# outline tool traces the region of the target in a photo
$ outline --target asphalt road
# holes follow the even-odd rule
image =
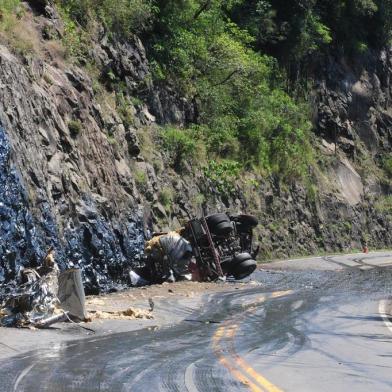
[[[159,329],[149,329],[57,345],[47,349],[22,354],[0,362],[0,391],[194,391],[332,391],[392,391],[392,325],[388,318],[390,297],[392,293],[392,253],[317,258],[279,262],[266,266],[267,270],[257,272],[254,277],[260,284],[251,289],[212,296],[202,309],[192,313],[180,325]]]

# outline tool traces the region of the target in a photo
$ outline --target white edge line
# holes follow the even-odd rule
[[[196,363],[202,361],[202,359],[200,359],[195,362],[191,363],[186,369],[185,374],[185,385],[186,387],[188,392],[198,392],[198,389],[194,381],[194,377],[196,368]]]
[[[392,332],[392,323],[387,313],[386,306],[387,308],[387,300],[381,300],[379,303],[379,313],[383,320],[387,328]]]
[[[14,385],[13,390],[16,392],[20,383],[23,379],[35,365],[35,363],[34,363],[23,370],[18,377]]]

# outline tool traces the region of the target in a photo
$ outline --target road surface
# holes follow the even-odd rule
[[[389,319],[389,301],[392,291],[392,252],[380,252],[366,255],[323,257],[276,262],[255,273],[254,278],[260,283],[249,289],[212,296],[202,309],[192,313],[179,325],[158,329],[154,328],[55,345],[49,348],[17,355],[0,362],[0,391],[172,391],[301,391],[392,391],[392,325]]]

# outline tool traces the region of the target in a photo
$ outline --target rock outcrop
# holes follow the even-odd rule
[[[15,277],[19,266],[25,264],[36,264],[50,246],[54,246],[60,266],[78,265],[83,268],[88,291],[96,291],[99,286],[109,291],[114,283],[127,282],[127,268],[141,257],[144,239],[143,215],[139,206],[137,193],[129,163],[124,161],[129,155],[126,145],[111,146],[108,134],[109,129],[124,140],[126,133],[121,121],[115,112],[105,113],[93,97],[90,80],[78,69],[68,68],[61,70],[38,60],[24,64],[4,47],[0,47],[0,110],[2,154],[1,169],[3,191],[2,206],[3,210],[0,252],[0,263],[7,271],[7,278]]]
[[[295,184],[284,186],[275,178],[253,177],[250,185],[245,180],[238,183],[232,192],[221,194],[202,175],[187,168],[180,174],[173,169],[167,156],[157,146],[147,149],[140,137],[154,133],[157,124],[173,123],[181,125],[197,120],[197,106],[168,86],[154,84],[151,80],[148,61],[142,42],[136,37],[128,42],[109,39],[102,33],[92,45],[90,54],[98,68],[100,81],[108,89],[102,94],[97,92],[86,68],[76,66],[57,56],[51,44],[52,36],[61,36],[63,27],[53,6],[41,9],[47,16],[31,16],[35,27],[44,37],[38,52],[28,56],[15,55],[9,48],[0,45],[0,283],[16,279],[20,266],[37,264],[51,245],[55,248],[57,261],[62,268],[74,265],[82,268],[87,292],[109,291],[129,282],[129,269],[143,261],[143,244],[151,229],[176,227],[191,214],[229,210],[256,214],[261,222],[258,237],[264,258],[357,248],[366,240],[373,247],[392,246],[392,222],[390,214],[377,207],[377,199],[391,193],[391,186],[379,176],[380,152],[390,152],[392,141],[392,116],[391,95],[392,53],[371,54],[372,61],[364,61],[350,67],[342,61],[330,60],[319,74],[315,92],[315,122],[318,135],[318,164],[311,174],[314,178],[310,186]],[[114,80],[121,83],[123,95],[128,103],[125,115],[112,93]]]

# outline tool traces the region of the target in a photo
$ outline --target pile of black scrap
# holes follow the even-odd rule
[[[80,268],[83,276],[85,289],[88,294],[97,294],[125,289],[129,281],[129,269],[142,266],[145,238],[149,236],[148,221],[150,219],[148,209],[137,208],[132,204],[125,211],[117,211],[117,204],[93,192],[85,193],[77,200],[62,200],[63,215],[60,220],[58,208],[47,198],[46,187],[37,186],[35,201],[28,199],[32,189],[27,188],[22,176],[19,172],[15,154],[13,155],[10,141],[0,121],[0,294],[9,287],[11,292],[21,284],[20,271],[24,268],[36,267],[45,256],[45,251],[52,245],[56,251],[56,261],[62,270],[75,267]],[[30,172],[35,184],[45,180],[36,178],[36,172]],[[1,5],[5,0],[0,0]]]
[[[21,271],[20,282],[21,284],[16,287],[8,287],[0,297],[0,326],[7,327],[28,327],[45,328],[55,323],[67,320],[72,315],[80,319],[84,319],[86,315],[84,304],[85,299],[81,277],[80,270],[72,270],[66,271],[60,275],[59,269],[54,259],[53,249],[50,249],[41,266],[35,269],[25,269]]]
[[[25,269],[21,271],[20,278],[21,284],[12,290],[8,289],[7,295],[3,296],[3,300],[0,306],[0,325],[8,327],[22,327],[30,325],[34,326],[38,326],[47,318],[52,317],[59,305],[59,301],[57,296],[58,290],[58,280],[59,270],[53,256],[53,252],[51,249],[45,258],[43,265],[35,269]]]

